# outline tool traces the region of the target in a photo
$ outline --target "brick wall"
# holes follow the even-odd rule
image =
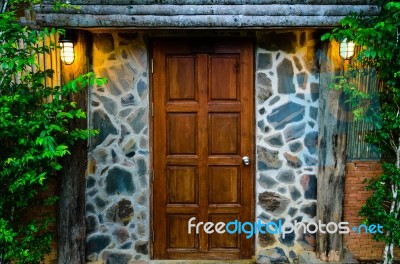
[[[362,206],[370,195],[370,192],[366,191],[365,188],[366,184],[363,182],[365,178],[370,179],[379,176],[383,171],[380,162],[374,161],[355,161],[346,163],[346,177],[344,201],[344,221],[348,221],[350,227],[361,224],[362,219],[358,214]],[[384,244],[372,240],[372,235],[364,234],[359,234],[351,232],[352,233],[344,235],[344,243],[357,259],[381,259],[384,246]],[[395,255],[396,255],[397,259],[400,255],[398,249]]]

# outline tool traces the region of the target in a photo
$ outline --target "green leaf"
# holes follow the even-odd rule
[[[107,80],[106,79],[102,79],[98,78],[96,80],[96,84],[99,86],[101,86],[105,84],[106,82],[107,84]]]
[[[47,87],[44,82],[46,78],[51,77],[53,71],[48,69],[31,71],[33,65],[40,69],[36,62],[36,58],[44,55],[56,47],[51,41],[40,42],[52,34],[63,30],[49,29],[31,29],[20,25],[17,21],[15,14],[5,13],[0,15],[0,115],[0,135],[2,148],[0,152],[0,177],[2,186],[0,204],[0,256],[8,263],[38,263],[50,249],[51,240],[45,228],[50,221],[46,220],[29,223],[21,214],[39,203],[45,203],[46,198],[46,192],[40,192],[48,187],[48,179],[54,177],[61,168],[61,157],[70,154],[69,148],[78,140],[88,138],[89,134],[88,130],[76,129],[71,129],[70,125],[71,121],[81,118],[86,118],[85,112],[74,102],[69,99],[77,92],[88,87],[91,80],[96,80],[93,73],[82,75],[63,86]],[[20,0],[15,0],[19,3],[31,3],[34,1]],[[20,40],[26,43],[24,47],[17,44]],[[15,82],[15,76],[19,76],[18,82]],[[106,81],[97,81],[102,83]]]
[[[377,52],[376,54],[376,50],[371,50],[370,54],[373,59],[375,59]]]
[[[331,38],[331,34],[330,33],[326,33],[322,35],[321,39],[322,41],[329,40]]]

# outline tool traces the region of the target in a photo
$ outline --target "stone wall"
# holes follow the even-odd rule
[[[98,75],[109,79],[109,83],[104,87],[94,89],[91,94],[91,127],[101,130],[99,134],[91,139],[87,188],[87,261],[107,260],[111,263],[124,263],[137,260],[148,260],[149,221],[149,199],[150,193],[148,183],[149,159],[149,130],[148,109],[149,103],[147,46],[141,34],[131,33],[93,33],[93,69]],[[319,72],[316,58],[319,35],[311,30],[263,33],[257,34],[257,47],[255,51],[256,65],[256,103],[257,125],[256,129],[257,141],[257,199],[257,219],[265,221],[307,221],[315,217],[316,203],[317,135],[318,96]],[[314,250],[315,238],[308,234],[291,234],[284,239],[277,235],[261,235],[256,238],[256,254],[259,262],[271,261],[291,262],[296,259],[300,250]]]
[[[104,260],[108,263],[125,263],[129,261],[149,259],[149,192],[149,129],[148,110],[149,100],[148,77],[147,46],[144,42],[142,35],[135,33],[93,33],[93,69],[97,75],[108,79],[108,84],[103,87],[93,89],[90,96],[91,110],[90,108],[91,127],[100,131],[98,135],[91,139],[87,185],[87,250],[86,255],[88,261]]]
[[[319,87],[319,72],[317,66],[317,45],[320,38],[315,31],[292,31],[263,34],[258,34],[258,46],[256,52],[256,96],[257,126],[256,130],[257,142],[257,212],[256,218],[266,222],[279,220],[288,221],[306,222],[314,218],[316,214],[317,182],[317,126]],[[283,236],[264,234],[258,235],[256,249],[259,263],[280,262],[284,263],[293,262],[300,250],[314,250],[315,244],[315,237],[309,234],[292,234]]]

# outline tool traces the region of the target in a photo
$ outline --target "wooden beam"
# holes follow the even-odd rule
[[[57,223],[58,239],[58,264],[81,264],[85,263],[86,228],[85,221],[86,193],[86,177],[88,149],[87,141],[80,141],[70,148],[71,155],[66,157],[63,161],[63,169],[61,175],[61,180],[59,206]],[[62,79],[64,83],[75,78],[88,71],[88,60],[86,44],[87,37],[84,31],[78,31],[77,35],[78,39],[75,48],[75,62],[71,65],[62,65]],[[88,89],[81,92],[70,97],[73,101],[77,102],[77,106],[85,110],[87,109],[87,97]],[[71,129],[76,128],[87,128],[87,120],[75,120],[70,123]]]
[[[321,5],[299,4],[295,5],[289,4],[265,4],[251,5],[247,4],[239,5],[184,5],[162,4],[156,5],[83,5],[78,9],[65,9],[57,13],[66,14],[114,15],[116,14],[123,15],[159,15],[163,16],[190,15],[232,15],[255,16],[345,16],[354,12],[358,13],[371,14],[378,12],[378,7],[375,5]],[[48,14],[55,13],[52,5],[40,5],[34,9],[39,13]]]
[[[261,4],[277,4],[275,3],[284,4],[301,4],[306,3],[310,5],[320,4],[327,5],[331,4],[332,5],[348,4],[353,5],[366,5],[371,3],[371,0],[306,0],[308,1],[300,0],[161,0],[113,0],[112,3],[114,5],[156,5],[161,3],[166,4],[189,5],[216,5],[221,4],[242,5],[246,4],[247,5]],[[71,2],[75,5],[105,5],[110,4],[110,0],[74,0],[69,2]],[[44,3],[52,3],[56,2],[56,0],[45,0]]]
[[[255,29],[261,29],[271,27],[329,27],[336,26],[339,20],[345,16],[253,16],[231,15],[179,15],[175,16],[147,15],[118,15],[120,14],[106,15],[78,14],[56,14],[36,14],[36,25],[43,26],[74,27],[81,28],[104,27],[127,27],[133,29],[153,29],[176,28],[238,29],[244,29],[248,28]]]
[[[338,223],[342,221],[343,209],[344,184],[345,180],[346,142],[347,112],[341,108],[340,99],[340,93],[334,90],[329,89],[330,84],[333,82],[335,74],[339,74],[342,72],[341,61],[338,55],[338,43],[323,43],[322,55],[320,73],[319,123],[319,137],[318,141],[319,151],[318,155],[319,165],[318,165],[317,219],[326,224],[331,222]],[[331,234],[327,232],[317,232],[316,256],[323,261],[333,262],[334,261],[341,261],[343,257],[343,235],[336,232]]]
[[[185,4],[168,3],[148,5],[141,5],[136,3],[128,5],[105,5],[99,4],[91,5],[87,4],[80,6],[79,10],[71,8],[54,12],[52,5],[35,5],[36,23],[41,26],[53,26],[86,28],[101,27],[125,27],[142,29],[151,28],[254,28],[279,27],[329,27],[336,26],[341,18],[353,13],[361,13],[372,16],[378,13],[379,9],[376,5],[364,4],[355,5],[350,3],[342,4],[295,4],[269,4],[265,3],[259,4],[214,4]]]

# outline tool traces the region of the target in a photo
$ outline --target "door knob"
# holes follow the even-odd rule
[[[250,163],[250,158],[248,156],[244,156],[242,159],[242,160],[244,164],[244,165],[248,166]]]

